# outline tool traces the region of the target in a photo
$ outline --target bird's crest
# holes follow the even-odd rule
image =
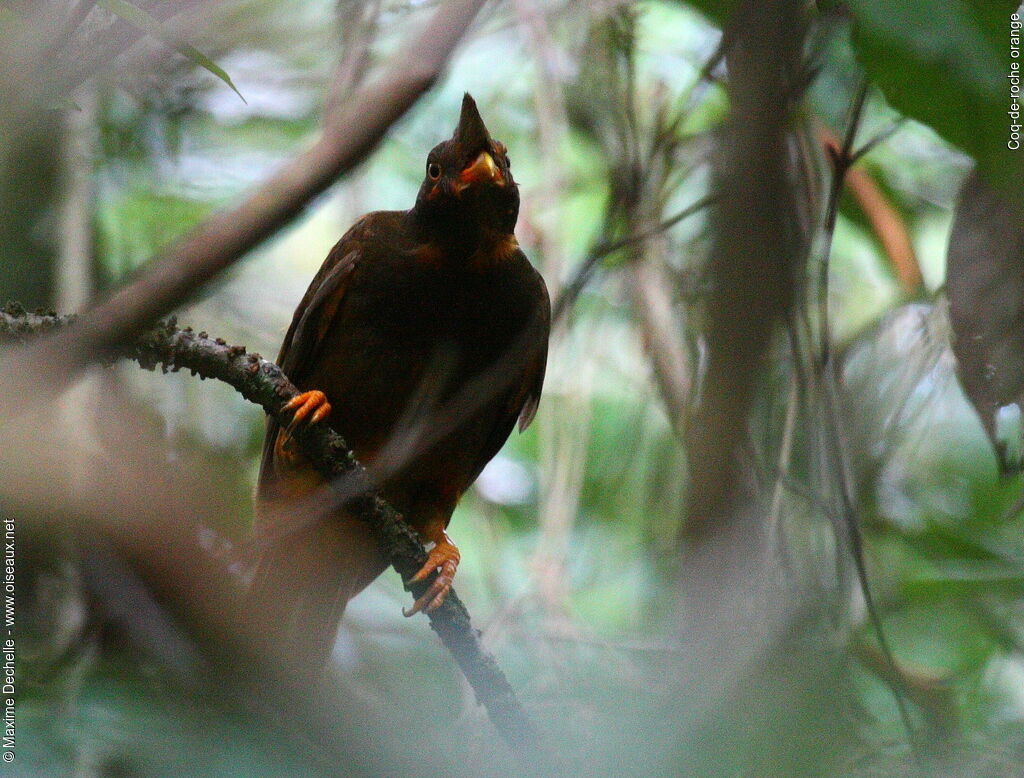
[[[454,134],[453,139],[459,148],[467,153],[490,148],[491,137],[480,115],[475,102],[468,92],[464,94],[459,122]]]

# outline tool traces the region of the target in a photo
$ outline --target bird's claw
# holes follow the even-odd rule
[[[294,411],[292,418],[287,429],[290,432],[308,417],[308,424],[315,424],[326,418],[331,413],[331,406],[325,394],[319,390],[310,390],[295,396],[284,405],[283,411]]]
[[[447,539],[436,545],[428,554],[428,558],[422,568],[406,583],[410,584],[426,580],[436,570],[437,574],[424,594],[417,599],[411,608],[402,610],[404,616],[410,617],[420,612],[430,613],[441,605],[452,587],[454,576],[460,560],[460,553],[457,547]]]
[[[277,446],[277,455],[288,461],[294,463],[301,460],[301,456],[296,449],[293,443],[292,435],[296,427],[305,421],[310,425],[318,423],[327,417],[331,411],[331,406],[323,392],[318,389],[299,393],[283,406],[283,412],[294,411],[291,421],[279,436]]]

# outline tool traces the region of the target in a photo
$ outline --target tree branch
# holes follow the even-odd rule
[[[793,304],[795,263],[806,237],[801,234],[799,213],[790,173],[790,113],[802,87],[800,61],[806,29],[800,3],[789,0],[738,3],[727,36],[731,41],[725,53],[729,74],[730,116],[719,137],[713,164],[712,189],[719,197],[711,214],[714,238],[707,270],[711,288],[706,303],[706,365],[699,404],[689,425],[687,452],[691,468],[685,539],[690,546],[698,546],[745,514],[735,508],[747,483],[737,456],[746,435],[749,413],[777,322],[782,321]],[[747,528],[752,542],[761,543],[763,526]]]
[[[165,372],[187,369],[197,376],[222,380],[287,427],[291,414],[282,411],[285,404],[300,392],[277,365],[219,338],[211,338],[204,332],[196,333],[190,328],[178,329],[173,319],[149,331],[130,344],[121,348],[121,354],[151,371],[159,367]],[[325,425],[301,425],[292,433],[308,459],[335,490],[343,481],[345,504],[369,526],[380,547],[404,582],[411,578],[428,558],[421,540],[399,514],[382,498],[364,468],[356,460],[342,437]],[[478,631],[472,626],[469,613],[453,588],[440,607],[428,614],[431,626],[456,661],[498,731],[513,748],[524,746],[540,748],[540,737],[525,714],[511,686],[494,659],[480,644]],[[11,302],[0,311],[0,340],[20,339],[62,329],[77,317],[27,312],[20,306]],[[417,598],[426,591],[429,581],[404,586]]]
[[[79,317],[76,326],[26,349],[19,358],[9,360],[0,373],[0,383],[18,388],[14,396],[31,394],[43,387],[61,388],[76,370],[96,357],[98,353],[134,339],[153,321],[181,304],[195,291],[302,212],[308,203],[361,161],[373,150],[389,128],[433,85],[484,0],[452,0],[441,5],[419,36],[401,48],[388,69],[374,84],[358,93],[351,101],[326,115],[320,140],[286,164],[238,206],[215,214],[190,234],[156,256],[132,280]],[[27,391],[26,380],[36,379],[31,392]]]

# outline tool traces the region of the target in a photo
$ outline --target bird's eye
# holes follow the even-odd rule
[[[441,170],[440,166],[436,163],[428,163],[427,169],[427,173],[430,178],[434,180],[438,179],[441,174]]]

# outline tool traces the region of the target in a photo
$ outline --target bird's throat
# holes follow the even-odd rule
[[[483,228],[465,220],[430,219],[427,224],[420,224],[418,246],[414,253],[419,261],[429,264],[459,265],[469,267],[485,267],[503,263],[514,257],[520,246],[512,231]]]

